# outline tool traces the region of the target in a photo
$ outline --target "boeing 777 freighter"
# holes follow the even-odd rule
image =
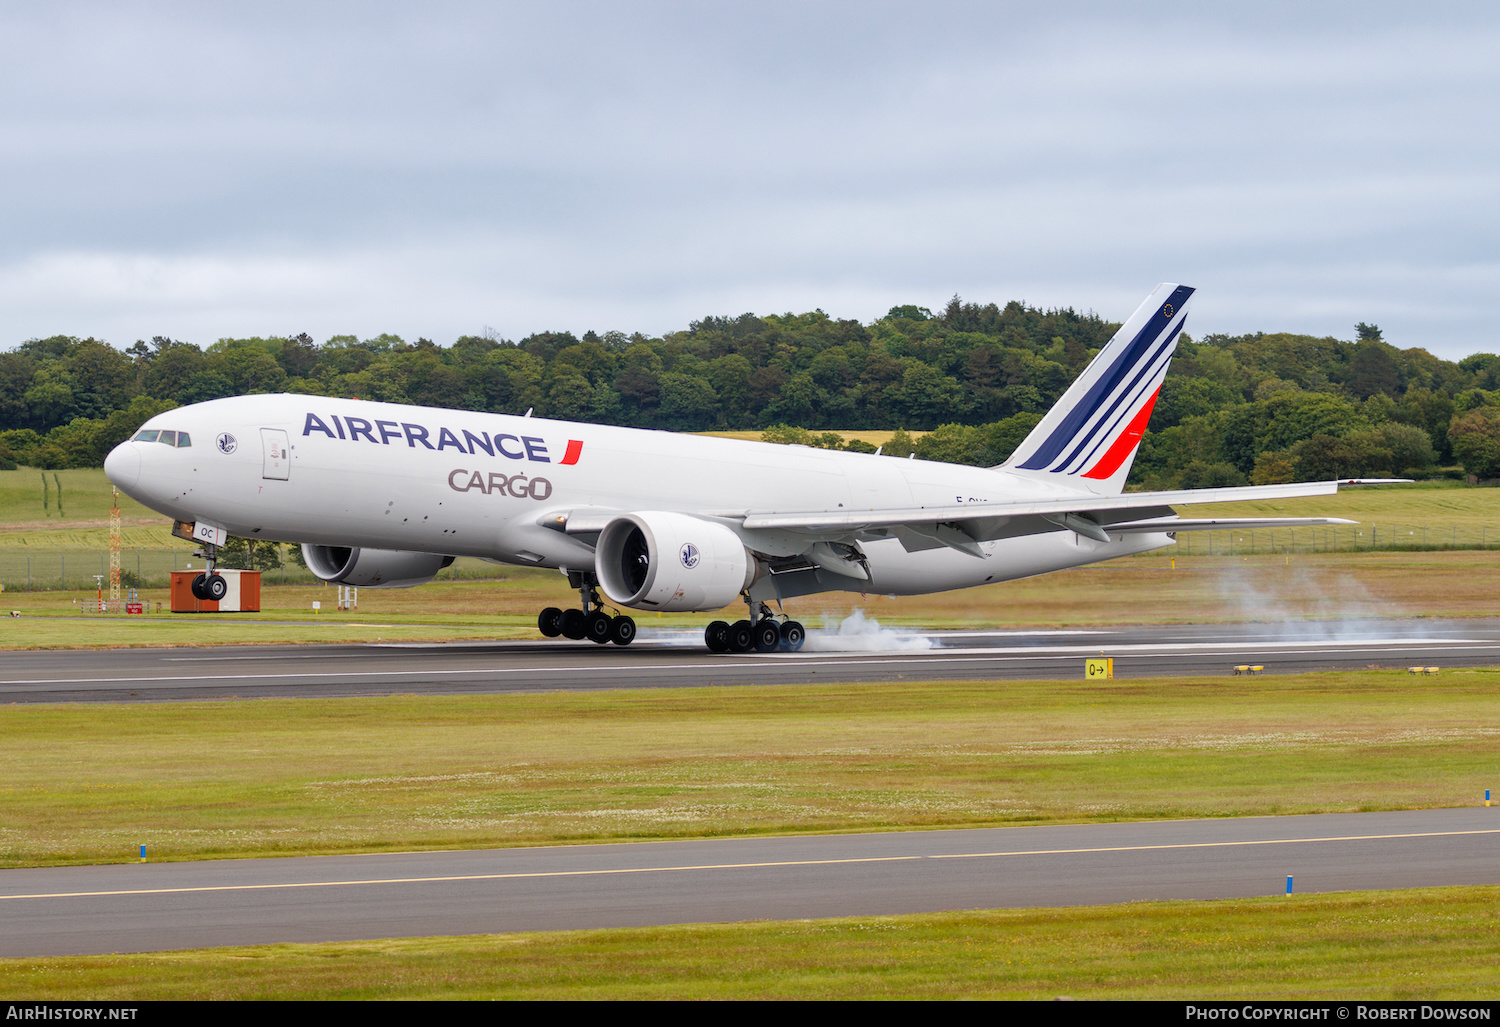
[[[212,563],[228,536],[299,543],[309,568],[323,580],[367,587],[406,587],[428,582],[457,556],[560,569],[579,592],[579,609],[541,611],[538,628],[546,635],[628,644],[636,633],[631,617],[604,613],[605,598],[617,608],[651,611],[713,611],[743,599],[746,618],[708,624],[704,639],[712,651],[797,650],[805,637],[802,625],[771,609],[781,599],[831,590],[917,595],[1014,579],[1167,547],[1180,531],[1353,522],[1331,519],[1183,519],[1174,505],[1321,495],[1336,492],[1337,482],[1127,493],[1123,487],[1183,327],[1192,288],[1164,283],[1147,298],[1004,464],[987,468],[533,418],[300,395],[252,395],[197,404],[160,414],[107,456],[105,472],[123,492],[178,522],[174,531],[201,544],[209,566],[193,587],[202,599],[221,596],[226,585]]]

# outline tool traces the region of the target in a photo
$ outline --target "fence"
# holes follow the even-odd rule
[[[1356,525],[1178,533],[1177,544],[1142,556],[1207,555],[1379,551],[1464,550],[1500,548],[1500,525],[1490,526],[1361,523]],[[108,584],[109,554],[101,550],[49,550],[26,547],[0,547],[0,581],[7,591],[96,588],[98,575]],[[186,548],[130,548],[121,551],[122,584],[138,587],[167,587],[172,571],[203,567],[203,561]],[[436,580],[493,580],[509,576],[514,570],[478,559],[462,558],[438,574]],[[277,567],[261,567],[263,584],[318,584],[321,580],[293,561],[285,560]],[[236,567],[232,561],[221,566]]]
[[[1500,548],[1500,525],[1444,525],[1369,522],[1352,525],[1300,527],[1178,533],[1176,546],[1154,551],[1152,555],[1251,555],[1258,553],[1303,553],[1326,552],[1469,550]]]
[[[49,550],[26,547],[0,547],[0,580],[6,591],[32,591],[56,589],[93,589],[97,587],[97,576],[102,576],[104,588],[109,585],[109,552],[100,550]],[[203,568],[203,560],[185,548],[128,548],[121,551],[122,584],[138,587],[168,587],[172,571]],[[507,568],[476,559],[461,558],[438,574],[436,580],[474,580],[497,579],[507,576]],[[293,561],[285,560],[278,566],[261,568],[263,584],[320,584],[321,580]],[[238,566],[235,562],[221,562],[226,569]]]

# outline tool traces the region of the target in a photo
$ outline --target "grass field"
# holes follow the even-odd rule
[[[1486,526],[1493,529],[1491,541],[1500,546],[1500,490],[1436,481],[1406,485],[1349,488],[1333,496],[1255,503],[1215,504],[1191,507],[1192,516],[1250,516],[1273,517],[1312,516],[1340,517],[1376,525],[1402,525],[1429,529],[1426,545],[1443,544],[1442,532],[1476,533]],[[106,548],[111,489],[101,469],[81,469],[52,472],[24,469],[0,473],[0,546],[96,549]],[[119,499],[126,546],[190,545],[171,538],[166,519],[123,495]],[[66,516],[58,515],[53,474],[59,475],[64,491]],[[44,511],[41,475],[46,474],[52,504],[50,512]],[[851,433],[876,436],[890,433]],[[1422,541],[1412,536],[1412,545]],[[731,435],[758,433],[717,433]]]
[[[731,687],[493,696],[0,707],[0,866],[129,861],[144,843],[158,860],[806,832],[1282,814],[1472,805],[1500,783],[1500,671],[1455,670],[1424,678],[1377,671],[1258,677]]]
[[[21,468],[11,471],[0,470],[0,524],[10,528],[30,528],[49,529],[91,524],[107,524],[112,503],[112,490],[101,468],[92,468],[46,471],[29,468]],[[161,523],[161,516],[122,494],[119,501],[123,519],[131,522],[146,521]]]
[[[829,429],[846,441],[859,440],[880,448],[895,435],[895,430],[841,430]],[[695,433],[712,437],[756,441],[761,441],[764,431],[756,429],[713,431]],[[929,433],[923,430],[908,430],[907,434],[914,442]],[[824,431],[815,431],[813,435],[822,435]]]
[[[1494,1001],[1499,889],[1478,887],[1204,902],[1138,903],[1117,906],[991,911],[797,921],[231,948],[136,955],[0,960],[0,993],[32,1000],[337,999],[987,999],[1460,1000]]]
[[[1439,616],[1496,616],[1500,611],[1494,582],[1500,579],[1500,551],[1429,551],[1196,557],[1167,560],[1128,559],[969,590],[912,597],[832,593],[787,601],[784,608],[817,632],[858,610],[884,625],[917,629],[1086,627],[1126,623],[1170,623]],[[138,617],[87,615],[96,591],[3,592],[0,609],[20,611],[19,619],[0,618],[0,648],[31,648],[499,638],[538,638],[535,615],[543,606],[570,604],[575,598],[560,573],[507,567],[505,580],[436,583],[409,590],[361,590],[359,610],[336,611],[336,589],[325,586],[265,587],[261,614],[154,614]],[[713,614],[652,615],[635,612],[640,628],[701,628]],[[142,598],[167,606],[165,589],[146,589]],[[728,609],[725,616],[742,617],[742,607]]]
[[[157,860],[754,834],[1468,806],[1500,784],[1500,671],[1471,670],[1420,678],[1380,671],[1237,678],[719,688],[448,698],[0,707],[0,866],[130,861],[143,843]],[[0,961],[0,994],[30,998],[659,997],[1492,998],[1495,989],[1496,887],[1230,902],[943,914],[929,916],[253,948],[121,957]],[[1142,557],[964,592],[902,599],[836,593],[786,604],[811,627],[860,609],[886,623],[916,627],[1023,627],[1389,616],[1495,616],[1500,550]],[[359,611],[333,611],[331,587],[266,588],[262,615],[83,617],[92,590],[3,594],[2,647],[535,637],[535,610],[570,599],[562,577],[551,572],[505,570],[506,580],[362,593]],[[104,546],[109,496],[100,471],[60,471],[64,512],[42,508],[41,471],[0,472],[0,547],[83,550]],[[1270,516],[1322,515],[1500,531],[1500,491],[1410,486],[1213,511]],[[129,538],[145,546],[165,532],[162,518],[121,498]],[[639,619],[643,628],[702,625],[706,615]]]

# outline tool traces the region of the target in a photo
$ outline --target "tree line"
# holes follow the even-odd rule
[[[968,304],[955,296],[941,312],[901,305],[869,324],[811,313],[707,318],[661,336],[544,331],[516,340],[466,335],[443,347],[423,338],[335,336],[319,344],[305,334],[219,340],[205,347],[161,336],[121,350],[95,339],[63,336],[29,340],[0,355],[0,465],[56,468],[99,465],[107,452],[148,418],[175,406],[248,393],[290,392],[538,416],[666,430],[769,429],[774,440],[843,446],[838,430],[912,429],[927,435],[894,439],[884,452],[981,465],[1001,463],[1119,326],[1073,309],[1040,309],[1021,302]],[[1456,464],[1480,478],[1500,477],[1500,356],[1481,353],[1453,362],[1385,342],[1378,327],[1360,324],[1352,341],[1289,334],[1183,337],[1131,475],[1134,483],[1151,487],[1180,487],[1357,475],[1429,473]]]

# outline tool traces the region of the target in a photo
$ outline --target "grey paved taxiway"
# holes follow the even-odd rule
[[[629,649],[563,641],[374,644],[0,652],[0,702],[96,702],[408,694],[466,694],[567,689],[894,680],[1060,678],[1080,676],[1086,656],[1114,656],[1116,677],[1229,673],[1236,664],[1261,664],[1271,673],[1334,668],[1500,665],[1500,620],[1425,619],[1107,628],[1069,631],[896,631],[838,641],[813,634],[805,651],[795,654],[708,654],[697,632],[646,632]]]
[[[1500,883],[1500,807],[1404,812],[579,846],[526,849],[11,870],[0,872],[0,957],[162,950],[203,946],[920,912],[972,908],[1020,907],[1279,895],[1290,873],[1299,892]]]

